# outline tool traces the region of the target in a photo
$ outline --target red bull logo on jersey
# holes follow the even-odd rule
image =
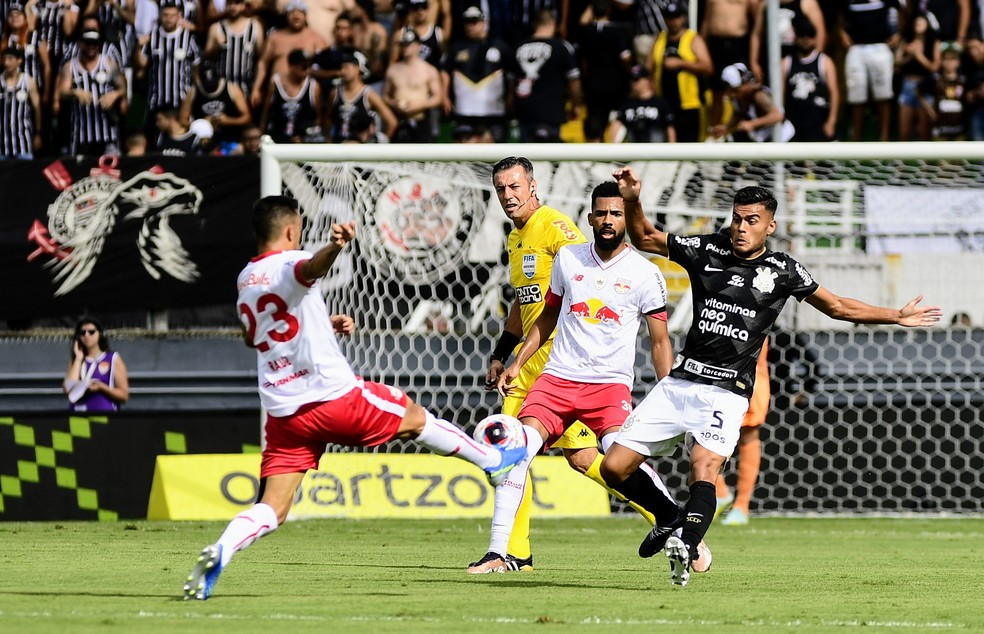
[[[600,300],[593,298],[585,301],[575,302],[571,304],[568,312],[579,317],[584,321],[591,324],[610,323],[621,324],[621,317],[619,313],[605,304]]]
[[[631,285],[629,280],[622,278],[618,278],[614,284],[613,287],[616,292],[622,294],[629,292],[631,289]]]

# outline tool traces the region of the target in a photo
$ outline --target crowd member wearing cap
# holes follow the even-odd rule
[[[103,35],[101,49],[101,53],[116,63],[122,71],[124,67],[124,60],[126,56],[123,51],[120,45],[117,41],[112,41],[106,38],[98,17],[95,14],[91,15],[84,15],[79,23],[79,37],[67,45],[65,51],[65,60],[78,56],[80,50],[81,34],[90,31],[96,31]]]
[[[793,142],[820,141],[831,141],[836,139],[836,130],[840,101],[840,91],[835,63],[831,58],[819,50],[817,43],[817,31],[811,20],[801,17],[793,21],[796,35],[794,53],[783,60],[783,74],[785,90],[784,101],[785,115],[795,129]]]
[[[290,0],[285,4],[286,27],[273,29],[270,33],[262,55],[257,66],[256,77],[250,95],[250,104],[256,109],[264,103],[264,96],[268,99],[272,96],[270,83],[272,74],[278,73],[283,77],[287,71],[287,56],[291,51],[300,50],[307,52],[310,59],[319,51],[328,47],[328,41],[308,25],[308,6],[305,0]]]
[[[205,46],[204,58],[219,60],[219,74],[225,79],[237,85],[245,95],[249,95],[255,79],[257,64],[266,42],[265,29],[260,21],[248,13],[245,0],[226,0],[224,17],[210,26]]]
[[[649,72],[643,66],[635,66],[630,70],[631,84],[630,96],[613,113],[613,118],[609,130],[609,141],[614,142],[651,143],[676,142],[675,118],[674,111],[668,102],[655,94]]]
[[[394,135],[397,125],[397,119],[380,95],[364,83],[365,57],[356,51],[343,57],[340,72],[340,81],[334,88],[328,100],[328,116],[331,141],[335,143],[350,142],[357,140],[361,131],[352,122],[364,115],[372,118],[373,124],[368,136],[383,143]]]
[[[394,39],[399,44],[404,33],[411,32],[415,33],[420,46],[419,57],[435,67],[439,67],[444,47],[444,34],[442,28],[433,21],[429,9],[430,4],[429,0],[407,0],[409,9],[403,28],[395,30]],[[391,65],[400,59],[402,52],[398,46],[394,46],[391,52],[390,61]]]
[[[774,101],[768,88],[760,84],[747,66],[741,62],[727,66],[722,72],[720,78],[722,85],[726,86],[724,95],[731,100],[731,115],[728,120],[711,128],[711,136],[717,140],[729,136],[735,141],[745,141],[766,142],[771,141],[786,142],[791,139],[795,131],[791,123],[785,119],[783,112]],[[773,134],[773,126],[782,123],[778,137]]]
[[[127,109],[126,82],[116,62],[102,53],[103,38],[98,31],[90,30],[82,32],[80,39],[79,54],[65,63],[62,69],[53,106],[55,116],[59,114],[61,106],[65,106],[70,114],[69,154],[98,156],[119,153],[119,124]]]
[[[156,113],[165,108],[178,109],[191,86],[193,69],[200,62],[200,51],[194,34],[181,25],[182,9],[176,0],[162,0],[158,25],[148,36],[144,36],[141,46],[136,52],[136,66],[139,72],[145,74],[148,82],[148,108],[145,124],[145,133],[151,144],[158,136],[156,128]]]
[[[41,148],[41,103],[37,86],[33,79],[20,70],[20,66],[24,58],[24,49],[7,46],[0,54],[2,58],[3,84],[0,93],[0,121],[4,122],[0,130],[0,160],[9,159],[31,159]]]
[[[655,94],[665,99],[674,110],[677,142],[700,142],[707,124],[702,84],[714,73],[714,66],[704,39],[695,31],[687,26],[687,3],[677,0],[667,4],[664,13],[667,29],[658,35],[652,49],[648,65],[651,69]]]
[[[441,74],[444,112],[453,117],[456,124],[486,128],[496,142],[505,142],[508,96],[510,91],[509,66],[514,53],[503,41],[489,38],[486,17],[480,8],[473,6],[467,8],[461,15],[466,39],[452,43],[445,57]]]
[[[429,143],[436,139],[436,133],[431,117],[431,111],[441,107],[443,100],[443,94],[440,76],[436,68],[420,58],[421,45],[417,33],[412,30],[404,30],[401,35],[399,45],[401,52],[401,59],[389,66],[385,77],[383,99],[398,118],[397,130],[391,140],[395,142]]]
[[[539,13],[535,29],[531,37],[523,41],[516,50],[513,60],[518,81],[514,89],[514,114],[519,123],[521,142],[560,142],[560,127],[565,121],[577,119],[582,101],[581,76],[574,55],[573,47],[566,41],[556,36],[556,20],[550,11],[544,10]]]
[[[287,73],[274,73],[271,82],[271,90],[262,114],[261,127],[276,143],[312,143],[324,141],[323,131],[325,127],[320,86],[308,73],[311,58],[308,52],[303,49],[296,49],[287,54]]]
[[[126,75],[126,69],[132,68],[133,62],[133,49],[136,43],[135,21],[136,17],[136,0],[78,0],[80,5],[84,7],[82,14],[82,22],[87,18],[96,18],[107,41],[107,45],[115,46],[121,52],[120,66]],[[128,82],[133,77],[131,72]]]
[[[727,66],[736,63],[749,64],[750,38],[760,0],[706,0],[699,30],[706,43],[716,74]],[[713,92],[713,99],[710,109],[710,121],[718,121],[721,116],[725,87],[716,76],[712,75],[710,85]]]
[[[826,44],[826,30],[823,12],[820,6],[819,0],[779,0],[779,19],[777,24],[773,25],[768,22],[768,13],[767,2],[761,2],[756,14],[756,18],[749,41],[749,56],[748,65],[760,82],[769,83],[768,44],[772,31],[776,31],[780,40],[780,58],[791,56],[795,53],[796,45],[795,40],[796,36],[793,26],[795,20],[804,19],[812,24],[816,32],[816,49],[824,52]]]
[[[613,6],[611,0],[593,0],[579,26],[580,59],[583,71],[582,82],[586,112],[584,123],[584,134],[586,142],[599,142],[603,136],[612,112],[627,97],[629,90],[629,70],[633,64],[630,34],[625,24],[611,20]]]
[[[208,145],[222,154],[227,154],[238,142],[245,127],[253,124],[252,118],[245,95],[236,83],[226,80],[219,72],[217,62],[207,60],[198,67],[194,83],[184,99],[180,112],[180,119],[183,125],[190,125],[193,120],[203,120],[208,122],[214,131]]]

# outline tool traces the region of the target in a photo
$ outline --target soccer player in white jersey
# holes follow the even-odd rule
[[[313,254],[300,250],[302,224],[296,200],[280,196],[267,196],[253,206],[252,221],[260,252],[239,274],[237,304],[246,345],[256,350],[261,403],[268,413],[265,446],[262,455],[258,503],[233,519],[215,544],[204,547],[183,588],[184,599],[208,599],[221,572],[235,554],[284,523],[306,470],[316,467],[327,443],[372,447],[396,438],[410,438],[439,455],[453,455],[482,467],[493,485],[499,485],[513,466],[526,458],[525,448],[501,451],[475,442],[457,426],[432,415],[397,388],[368,381],[356,376],[342,353],[334,333],[351,333],[354,324],[349,316],[329,316],[323,299],[313,282],[327,274],[337,255],[355,236],[355,224],[332,224],[330,243]]]
[[[836,295],[819,285],[801,264],[785,253],[768,250],[766,240],[776,229],[777,202],[771,191],[757,186],[744,187],[735,193],[729,234],[678,236],[659,231],[644,217],[639,200],[641,181],[628,166],[613,173],[625,202],[627,228],[634,245],[641,250],[665,256],[684,267],[690,277],[694,317],[684,345],[667,378],[659,382],[628,418],[602,461],[601,472],[614,489],[651,456],[670,454],[683,439],[690,452],[690,496],[678,525],[656,524],[639,547],[640,556],[648,557],[663,549],[671,565],[671,583],[686,586],[691,568],[703,556],[699,546],[712,521],[716,505],[715,480],[737,444],[741,423],[749,404],[759,352],[788,298],[805,301],[831,318],[858,323],[927,327],[939,321],[941,308],[919,306],[921,295],[899,309],[879,307]],[[683,527],[680,538],[672,534],[677,525]]]
[[[526,486],[529,464],[545,443],[556,441],[573,422],[580,421],[599,437],[604,450],[630,411],[636,343],[640,324],[644,319],[652,339],[652,357],[658,378],[668,374],[673,354],[666,323],[667,287],[659,268],[625,244],[624,204],[615,182],[603,183],[593,190],[590,220],[595,241],[563,246],[554,260],[544,308],[532,326],[513,363],[497,379],[497,388],[506,396],[524,366],[556,328],[557,332],[546,366],[530,388],[519,414],[527,435],[527,458],[511,470],[504,484],[496,489],[488,556],[504,554],[517,509]],[[681,511],[654,471],[637,474],[630,485],[644,490],[648,510],[655,516],[657,525],[675,521]]]

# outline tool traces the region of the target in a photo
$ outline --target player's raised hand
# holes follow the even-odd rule
[[[900,309],[900,317],[898,324],[902,326],[911,327],[929,326],[938,322],[942,316],[942,309],[938,306],[921,306],[917,305],[923,300],[923,295],[919,295]]]
[[[503,397],[507,396],[514,388],[513,384],[518,376],[519,373],[522,366],[513,363],[500,374],[496,382],[496,387],[498,391]]]
[[[330,242],[341,248],[353,240],[356,234],[356,226],[354,222],[331,224],[331,233]]]
[[[639,199],[641,188],[641,182],[631,167],[625,166],[614,171],[613,176],[618,185],[620,194],[626,202],[633,202]]]

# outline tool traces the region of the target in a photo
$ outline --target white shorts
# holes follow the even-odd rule
[[[646,456],[669,455],[679,442],[685,440],[689,449],[695,441],[710,451],[727,458],[733,453],[739,438],[741,423],[749,406],[748,399],[722,388],[665,376],[631,413],[616,436],[615,442]]]
[[[893,98],[892,84],[894,68],[894,55],[888,45],[884,43],[857,44],[850,47],[846,53],[845,66],[848,104],[865,104],[869,98],[869,85],[873,101],[884,101]]]

